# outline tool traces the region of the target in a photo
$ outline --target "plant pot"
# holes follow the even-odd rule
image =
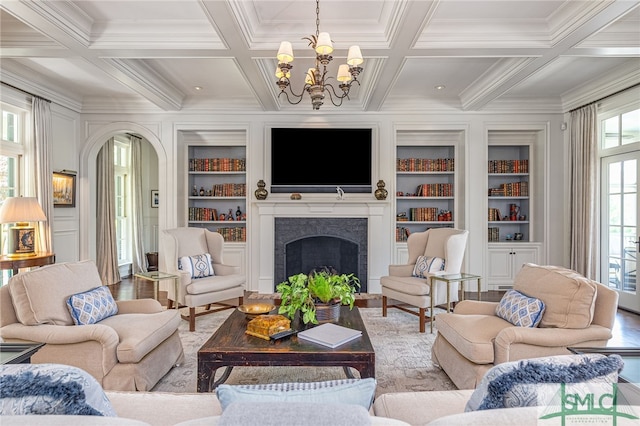
[[[341,304],[339,303],[334,302],[330,303],[315,303],[316,311],[316,318],[319,323],[338,321],[340,314],[340,310]]]

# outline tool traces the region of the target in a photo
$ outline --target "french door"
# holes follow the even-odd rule
[[[603,277],[602,282],[608,282],[609,287],[615,289],[619,294],[619,306],[633,311],[640,312],[640,295],[637,288],[638,255],[640,250],[639,227],[640,198],[638,196],[638,187],[640,168],[640,150],[601,158],[602,186],[602,257],[603,271],[608,270],[608,277]]]

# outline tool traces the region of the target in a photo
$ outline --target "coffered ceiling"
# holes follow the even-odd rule
[[[640,1],[622,0],[431,0],[320,0],[320,30],[330,32],[335,48],[329,74],[335,75],[338,65],[345,61],[348,47],[358,43],[365,59],[359,87],[353,88],[349,99],[338,109],[326,101],[320,111],[312,111],[308,95],[296,106],[288,104],[275,84],[276,52],[282,39],[292,42],[296,57],[292,74],[294,90],[300,93],[305,72],[313,63],[313,55],[304,38],[316,32],[315,0],[103,0],[57,1],[1,0],[0,5],[0,80],[80,112],[103,113],[128,111],[145,112],[182,111],[191,113],[284,111],[314,114],[343,111],[415,112],[482,111],[565,111],[640,82]]]

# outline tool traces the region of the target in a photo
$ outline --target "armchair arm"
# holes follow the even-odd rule
[[[163,309],[161,304],[157,300],[151,299],[137,299],[133,300],[128,300],[116,301],[118,308],[118,314],[145,313],[154,313],[161,312]]]
[[[79,326],[65,326],[44,324],[35,326],[27,326],[20,323],[14,323],[0,328],[0,336],[5,339],[15,339],[59,345],[78,343],[89,341],[97,341],[104,347],[111,347],[114,353],[119,342],[119,338],[115,330],[107,325],[95,324]]]
[[[390,277],[391,276],[408,277],[412,276],[413,271],[415,264],[400,264],[398,265],[389,265],[388,269]]]
[[[495,315],[495,310],[499,302],[489,302],[470,300],[464,300],[457,303],[454,308],[454,314],[477,315]]]
[[[514,347],[519,344],[522,344],[540,348],[540,352],[544,353],[546,348],[548,353],[554,348],[565,348],[571,346],[576,346],[589,341],[605,341],[611,338],[611,330],[605,327],[596,325],[592,325],[584,329],[540,328],[519,327],[515,326],[506,328],[500,331],[497,335],[494,342],[494,364],[520,359],[526,357],[514,355]],[[531,351],[527,351],[530,357],[535,350]]]
[[[222,264],[218,263],[219,264],[213,264],[213,267],[216,275],[226,275],[241,274],[242,272],[241,268],[239,266],[235,266],[226,264]]]

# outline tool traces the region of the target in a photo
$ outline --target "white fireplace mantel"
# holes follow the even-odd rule
[[[316,197],[310,199],[293,200],[284,198],[254,202],[253,212],[258,215],[257,232],[252,233],[259,238],[258,249],[258,279],[259,293],[272,293],[274,286],[274,268],[275,218],[299,218],[303,217],[316,218],[368,218],[368,251],[367,255],[368,263],[368,293],[381,293],[379,279],[386,269],[389,262],[391,242],[388,232],[381,232],[389,229],[389,224],[384,222],[389,220],[389,202],[374,200],[370,198],[358,197],[339,199],[334,195],[330,197]],[[380,264],[385,266],[380,270]]]

